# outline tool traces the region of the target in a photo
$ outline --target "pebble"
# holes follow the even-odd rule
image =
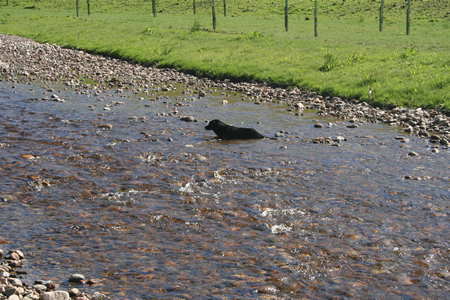
[[[190,116],[183,116],[185,117],[180,117],[180,120],[187,122],[196,122],[196,119],[194,117]]]
[[[337,136],[331,139],[335,142],[339,142],[338,143],[343,141],[347,141],[347,139],[345,137],[341,136]]]
[[[70,300],[70,297],[68,292],[64,291],[54,291],[50,292],[46,292],[41,295],[40,300]]]

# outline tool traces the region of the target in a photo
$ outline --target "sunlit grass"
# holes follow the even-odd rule
[[[264,15],[257,13],[237,16],[219,17],[217,31],[212,30],[211,15],[186,13],[175,15],[159,13],[155,19],[150,13],[138,12],[127,6],[126,13],[110,13],[112,6],[107,6],[102,13],[84,14],[77,19],[73,10],[24,9],[3,6],[0,15],[0,32],[22,35],[37,40],[122,58],[142,64],[156,64],[161,67],[173,67],[183,71],[213,78],[255,81],[285,86],[298,86],[305,90],[314,90],[326,95],[336,95],[347,98],[356,98],[379,105],[390,106],[394,105],[432,107],[442,106],[450,110],[449,92],[450,44],[450,30],[449,21],[431,22],[415,22],[411,35],[405,36],[405,23],[392,21],[386,22],[384,32],[379,32],[377,20],[365,18],[361,13],[352,19],[342,17],[322,18],[319,23],[319,37],[314,39],[313,20],[307,20],[303,15],[290,17],[288,33],[284,29],[284,16],[272,13]],[[369,88],[374,92],[369,100]]]

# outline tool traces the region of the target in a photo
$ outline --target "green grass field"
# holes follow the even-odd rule
[[[76,16],[75,0],[8,1],[0,2],[0,32],[24,36],[35,40],[122,58],[139,63],[175,68],[182,71],[212,78],[263,82],[283,86],[297,86],[305,90],[313,90],[323,94],[364,100],[378,106],[399,106],[432,108],[441,107],[450,112],[450,9],[448,1],[429,0],[413,1],[411,35],[406,35],[406,1],[386,1],[384,31],[379,32],[379,1],[356,0],[336,1],[319,1],[318,37],[314,37],[314,1],[290,2],[289,31],[285,30],[284,15],[285,1],[227,1],[227,17],[224,16],[223,1],[216,1],[217,11],[217,28],[213,31],[210,1],[197,1],[197,14],[193,15],[193,1],[158,1],[157,16],[152,15],[152,4],[151,0],[105,1],[91,1],[91,15],[87,15],[87,1],[80,1],[80,17]],[[369,89],[374,91],[369,99]]]

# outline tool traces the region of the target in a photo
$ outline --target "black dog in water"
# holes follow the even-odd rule
[[[204,128],[207,130],[213,130],[216,135],[221,139],[225,140],[236,139],[261,139],[265,137],[259,133],[255,129],[249,128],[242,128],[233,126],[226,124],[219,120],[216,119],[209,122],[209,124]]]

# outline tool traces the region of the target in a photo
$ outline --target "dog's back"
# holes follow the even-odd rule
[[[225,123],[221,121],[216,119],[209,122],[209,124],[204,128],[207,130],[213,130],[220,139],[261,139],[265,137],[252,128],[244,128],[232,126]]]

